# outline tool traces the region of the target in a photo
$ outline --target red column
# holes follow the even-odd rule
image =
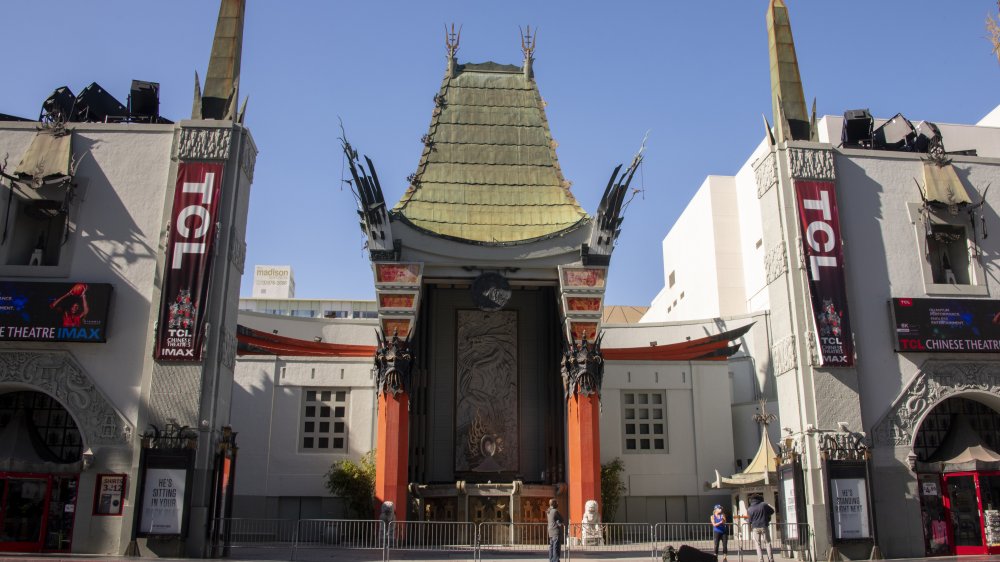
[[[601,499],[600,464],[600,438],[599,417],[600,409],[598,394],[583,395],[574,391],[567,402],[568,429],[568,457],[569,517],[572,522],[579,523],[583,519],[585,501],[597,500],[599,504]]]
[[[375,497],[376,503],[375,518],[378,519],[383,502],[392,501],[395,508],[395,515],[397,522],[406,520],[407,505],[408,465],[408,395],[405,391],[395,394],[388,392],[381,392],[378,399],[378,413]]]

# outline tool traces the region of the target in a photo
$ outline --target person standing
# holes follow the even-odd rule
[[[712,515],[710,517],[710,521],[713,526],[714,544],[714,554],[718,558],[719,550],[719,544],[722,543],[723,557],[727,559],[728,528],[727,530],[726,517],[720,504],[714,506]]]
[[[549,541],[549,562],[559,562],[561,554],[561,547],[562,541],[564,520],[557,508],[558,504],[557,499],[550,499],[549,503],[549,507],[546,512],[547,522],[547,529]]]
[[[774,509],[768,504],[764,502],[762,496],[758,495],[754,495],[750,499],[751,506],[747,510],[747,518],[750,524],[751,530],[751,537],[754,544],[759,562],[764,562],[762,547],[766,550],[768,562],[774,562],[772,551],[769,529],[771,518],[774,513]]]

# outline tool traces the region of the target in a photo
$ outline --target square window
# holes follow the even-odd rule
[[[656,410],[652,410],[652,419],[662,419],[663,413],[662,409],[654,409]]]
[[[305,432],[311,433],[315,431],[315,422],[309,421],[311,422],[305,422],[304,429]]]
[[[662,395],[658,393],[655,393],[651,395],[651,403],[657,405],[662,404],[663,399]]]
[[[343,418],[345,415],[345,407],[341,406],[337,406],[336,408],[335,406],[335,417],[339,418]]]
[[[639,419],[649,419],[649,410],[645,409],[641,409],[639,410],[638,411],[639,415]]]
[[[625,393],[623,398],[623,402],[626,404],[634,404],[635,402],[635,395],[631,393]]]
[[[305,437],[303,441],[303,448],[309,449],[313,448],[314,439],[311,437]]]
[[[334,427],[334,432],[337,433],[344,433],[345,429],[345,425],[344,422],[335,422]]]
[[[653,444],[654,442],[654,449],[661,450],[665,449],[664,444],[664,440],[662,439],[654,439]]]
[[[325,449],[329,447],[329,439],[325,437],[318,439],[318,448]]]
[[[344,402],[346,399],[346,392],[344,391],[337,391],[336,394],[335,401],[338,402]]]
[[[305,416],[308,417],[315,417],[316,413],[316,407],[314,406],[307,406],[305,410]]]
[[[307,391],[306,396],[306,400],[309,401],[315,401],[316,399],[317,392],[315,391]]]
[[[331,408],[328,406],[322,406],[320,409],[320,416],[318,417],[325,418],[329,418],[331,413]]]
[[[330,426],[330,422],[320,422],[319,427],[319,431],[322,433],[328,433],[329,431]]]
[[[323,401],[330,401],[332,395],[332,391],[322,391],[321,395]]]
[[[340,437],[335,437],[333,440],[333,448],[338,449],[343,449],[344,447],[344,438]]]
[[[641,405],[648,404],[649,395],[645,394],[639,394],[638,397],[638,403]]]
[[[641,439],[640,442],[640,448],[644,450],[646,450],[650,449],[650,440],[648,439]]]
[[[635,419],[635,410],[633,409],[626,409],[625,412],[625,418],[629,420],[634,419]]]
[[[644,435],[648,435],[650,432],[650,428],[649,424],[640,424],[640,434]]]
[[[626,434],[629,435],[634,435],[636,430],[635,428],[635,424],[626,424]]]
[[[635,450],[636,448],[636,440],[634,439],[627,439],[626,442],[626,449],[631,450]]]
[[[623,438],[625,443],[624,451],[636,453],[647,452],[647,453],[667,451],[665,392],[658,390],[651,391],[636,391],[622,392],[622,403],[633,403],[636,407],[626,407],[622,409]],[[653,435],[660,436],[655,440],[648,437]],[[635,436],[642,436],[638,440]]]
[[[653,433],[655,434],[662,435],[664,432],[664,428],[663,424],[656,423],[658,424],[653,424]]]

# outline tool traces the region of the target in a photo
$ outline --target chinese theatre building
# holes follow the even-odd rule
[[[225,512],[224,467],[232,467],[227,407],[236,351],[236,305],[245,245],[243,239],[256,148],[235,107],[244,6],[241,0],[222,0],[214,50],[225,54],[213,57],[191,119],[175,123],[159,115],[159,83],[133,81],[127,106],[94,82],[76,94],[61,86],[44,102],[39,120],[6,117],[0,124],[0,205],[3,224],[0,239],[0,552],[40,552],[162,556],[203,555],[208,522]]]
[[[437,96],[419,165],[399,203],[387,207],[373,163],[344,141],[373,269],[381,337],[376,353],[377,431],[377,503],[393,502],[397,518],[456,521],[543,521],[548,498],[558,497],[570,519],[580,521],[587,500],[600,500],[601,432],[600,402],[604,372],[602,313],[612,251],[620,228],[629,185],[643,157],[637,154],[629,166],[616,167],[607,181],[600,207],[592,217],[580,207],[561,171],[532,67],[534,38],[523,36],[523,65],[457,63],[458,37],[450,34],[445,76]],[[727,357],[734,334],[729,333],[676,346],[622,345],[618,359],[680,358]],[[631,447],[664,449],[665,435],[629,439]]]

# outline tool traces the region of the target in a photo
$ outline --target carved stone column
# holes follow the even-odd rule
[[[408,481],[409,389],[412,359],[408,340],[401,340],[396,333],[390,338],[382,336],[375,355],[376,389],[378,396],[378,413],[375,496],[376,502],[375,516],[380,515],[383,503],[391,501],[396,508],[396,521],[405,521],[407,516]]]
[[[600,339],[591,346],[584,337],[579,345],[574,341],[564,353],[561,367],[567,405],[569,516],[571,521],[582,522],[586,501],[599,499],[601,494],[600,469],[600,392],[602,383],[604,364],[600,349]]]

